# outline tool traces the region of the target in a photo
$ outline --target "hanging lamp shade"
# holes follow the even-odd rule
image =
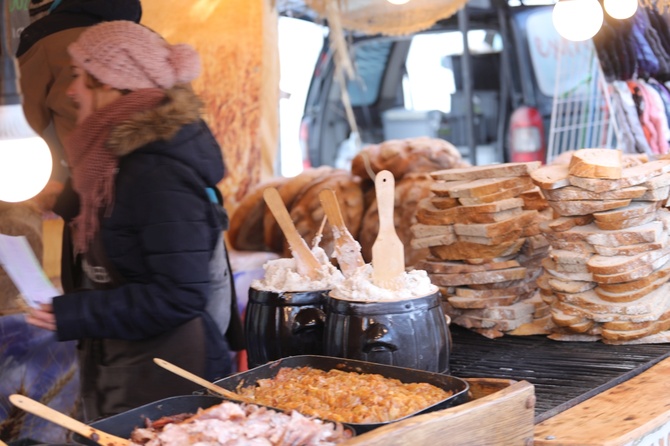
[[[398,35],[405,35],[429,28],[438,21],[450,17],[466,4],[468,0],[411,0],[403,4],[394,4],[387,0],[306,0],[306,4],[313,10],[322,17],[327,17],[329,4],[336,3],[340,13],[339,18],[343,29],[371,34]]]
[[[607,13],[613,18],[618,19],[626,19],[632,17],[635,13],[638,7],[638,0],[604,0],[604,8]]]
[[[52,169],[51,153],[45,141],[35,133],[26,120],[22,105],[22,97],[19,80],[19,67],[10,44],[11,34],[11,23],[9,18],[10,0],[1,0],[0,39],[0,185],[0,201],[11,202],[19,202],[27,200],[35,196],[47,185]]]
[[[552,13],[552,21],[557,31],[563,38],[573,41],[584,41],[592,38],[602,26],[604,15],[602,7],[597,0],[559,0],[554,6]]]

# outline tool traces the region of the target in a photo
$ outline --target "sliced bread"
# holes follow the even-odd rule
[[[588,148],[575,151],[570,159],[568,172],[571,175],[579,177],[594,178],[621,179],[623,166],[622,154],[621,150],[601,148]]]
[[[485,178],[494,178],[527,176],[533,171],[541,166],[541,162],[537,161],[522,163],[508,163],[466,167],[434,171],[430,174],[434,179],[447,181],[466,180],[470,181]]]

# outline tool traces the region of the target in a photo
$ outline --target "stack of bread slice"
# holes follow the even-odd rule
[[[548,334],[551,327],[550,307],[540,298],[535,281],[542,273],[542,262],[551,247],[540,231],[540,224],[551,219],[553,214],[538,187],[533,184],[529,173],[540,167],[540,162],[530,162],[456,168],[431,172],[433,182],[430,187],[432,194],[418,203],[416,214],[417,223],[411,226],[412,237],[411,244],[413,248],[429,248],[430,255],[415,267],[426,271],[435,285],[439,286],[445,299],[445,310],[455,324],[467,327],[488,337],[499,337],[506,333],[519,334]]]
[[[544,166],[530,173],[533,183],[539,186],[555,214],[555,219],[541,223],[542,232],[552,247],[548,257],[543,261],[544,271],[537,282],[544,301],[550,305],[552,318],[556,325],[549,337],[559,340],[619,343],[668,342],[670,332],[670,257],[670,212],[666,207],[670,186],[670,160],[658,160],[626,167],[621,151],[610,149],[583,149],[574,152],[569,163]]]

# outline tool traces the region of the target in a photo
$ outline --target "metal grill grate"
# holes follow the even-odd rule
[[[670,356],[670,344],[632,345],[609,345],[598,342],[565,342],[553,341],[543,336],[506,336],[495,339],[489,339],[467,329],[451,325],[452,342],[450,362],[451,374],[457,377],[498,378],[528,381],[535,386],[536,400],[536,422],[540,422],[640,373],[666,357]]]

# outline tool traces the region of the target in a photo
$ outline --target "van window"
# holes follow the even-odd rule
[[[463,52],[463,43],[462,34],[456,30],[450,32],[416,35],[412,40],[406,63],[406,75],[403,81],[405,108],[411,110],[439,110],[448,114],[451,110],[451,97],[457,90],[462,89],[461,74],[461,60]],[[492,61],[497,60],[497,56],[502,50],[502,38],[497,31],[479,29],[468,31],[468,44],[472,57],[473,78],[476,89],[497,90],[498,86],[490,83],[498,80],[498,76],[491,76]]]
[[[356,46],[354,52],[354,61],[357,77],[355,80],[348,82],[348,90],[352,106],[365,106],[370,105],[376,102],[378,97],[382,79],[393,42],[389,40],[379,40],[366,42]]]

